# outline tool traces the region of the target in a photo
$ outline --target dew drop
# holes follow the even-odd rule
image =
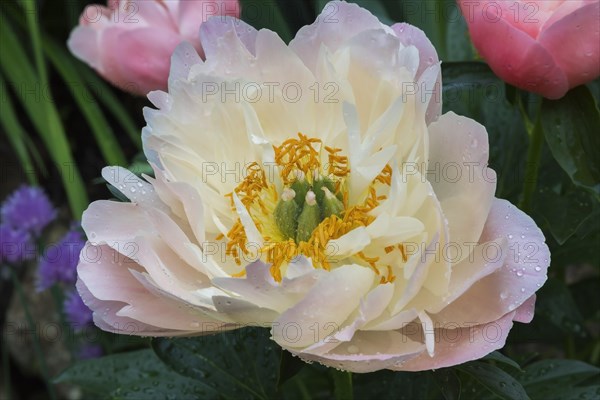
[[[354,354],[358,353],[359,352],[359,348],[355,345],[350,345],[347,350],[349,353]]]
[[[540,266],[536,266],[535,269],[535,271],[540,272],[542,268]]]
[[[516,274],[518,277],[522,277],[523,276],[523,272],[521,271],[517,271]]]

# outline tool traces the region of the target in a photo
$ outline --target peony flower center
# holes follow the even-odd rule
[[[233,210],[240,216],[227,234],[226,254],[234,259],[237,265],[242,265],[242,256],[253,254],[271,266],[270,273],[278,283],[282,278],[282,272],[290,261],[301,255],[311,259],[313,266],[329,270],[348,258],[373,269],[381,276],[382,283],[395,280],[390,266],[378,265],[379,257],[369,256],[362,251],[340,260],[336,253],[336,246],[331,242],[359,227],[366,227],[376,219],[371,213],[387,196],[378,193],[379,189],[390,186],[392,169],[388,164],[373,181],[360,204],[349,204],[347,179],[351,173],[347,156],[341,155],[342,149],[324,146],[321,141],[298,133],[298,138],[288,139],[279,146],[273,146],[277,175],[273,182],[268,181],[265,166],[255,162],[248,166],[244,180],[229,195]],[[252,222],[262,238],[259,244],[249,240]],[[245,209],[239,211],[234,196]],[[234,275],[240,277],[246,275],[244,270]],[[240,215],[240,211],[250,217],[251,221]],[[385,252],[392,251],[396,246],[389,246]]]

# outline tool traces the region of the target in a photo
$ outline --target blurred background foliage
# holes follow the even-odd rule
[[[386,23],[407,22],[424,30],[435,46],[442,61],[444,112],[451,111],[473,118],[487,127],[490,139],[490,165],[498,174],[497,197],[505,198],[527,210],[544,231],[553,256],[548,281],[538,293],[536,315],[531,325],[515,324],[506,347],[482,360],[443,370],[418,373],[394,373],[387,371],[350,377],[345,373],[302,363],[272,346],[264,330],[246,329],[240,334],[227,334],[201,339],[155,340],[150,350],[142,339],[109,349],[117,353],[123,348],[146,348],[133,353],[122,353],[76,365],[59,377],[56,381],[82,385],[90,393],[112,398],[187,398],[191,397],[252,398],[347,398],[348,378],[353,385],[355,398],[507,398],[600,398],[600,218],[600,115],[598,111],[599,80],[573,90],[559,101],[543,100],[502,83],[478,57],[470,41],[464,20],[453,0],[355,0]],[[64,43],[88,0],[10,1],[0,2],[0,122],[1,128],[2,198],[23,181],[43,186],[56,204],[63,204],[62,214],[78,219],[91,200],[111,196],[98,178],[104,165],[130,166],[138,173],[147,169],[141,151],[142,108],[150,104],[145,99],[132,97],[109,85],[69,53]],[[257,28],[271,28],[288,42],[301,26],[312,23],[326,0],[242,0],[243,19]],[[543,130],[539,171],[531,167],[528,149],[534,128]],[[20,398],[43,397],[44,385],[24,385],[16,390]],[[38,378],[23,376],[16,366],[10,376],[20,382],[38,382]],[[3,347],[4,372],[14,366]],[[239,352],[234,361],[224,365],[232,348]],[[109,347],[117,340],[109,334],[105,340]],[[253,373],[248,365],[257,365]],[[154,379],[161,376],[171,382]]]

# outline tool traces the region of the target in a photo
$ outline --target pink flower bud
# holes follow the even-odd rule
[[[496,74],[508,83],[551,99],[557,99],[565,95],[569,89],[600,77],[600,0],[564,0],[544,1],[540,0],[518,1],[458,0],[458,2],[467,22],[474,45]]]
[[[174,0],[160,1],[156,0],[134,1],[110,0],[107,7],[99,5],[88,5],[80,16],[80,24],[71,33],[68,43],[69,50],[77,57],[88,64],[106,79],[123,90],[140,95],[145,95],[152,90],[165,90],[167,86],[171,55],[178,44],[183,41],[189,41],[202,56],[203,54],[198,34],[200,25],[211,17],[219,15],[239,17],[240,6],[237,0],[202,0],[184,1]]]

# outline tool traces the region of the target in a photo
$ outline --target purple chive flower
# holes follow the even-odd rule
[[[82,344],[77,351],[77,357],[81,360],[96,358],[100,358],[103,354],[102,346],[95,344]]]
[[[4,222],[19,230],[31,233],[34,236],[39,236],[44,228],[56,217],[56,212],[48,198],[41,188],[23,185],[15,191],[5,200],[0,209],[0,213]]]
[[[63,304],[63,309],[67,319],[75,331],[80,331],[85,328],[93,325],[92,311],[85,305],[76,289],[68,293]]]
[[[0,226],[0,262],[7,262],[12,264],[16,264],[35,257],[36,251],[35,247],[28,232],[13,228],[13,227],[6,223],[2,223]]]
[[[73,284],[76,280],[76,270],[79,259],[79,255],[85,243],[82,233],[76,228],[72,228],[58,243],[47,245],[39,265],[38,272],[38,290],[44,290],[57,283]]]

